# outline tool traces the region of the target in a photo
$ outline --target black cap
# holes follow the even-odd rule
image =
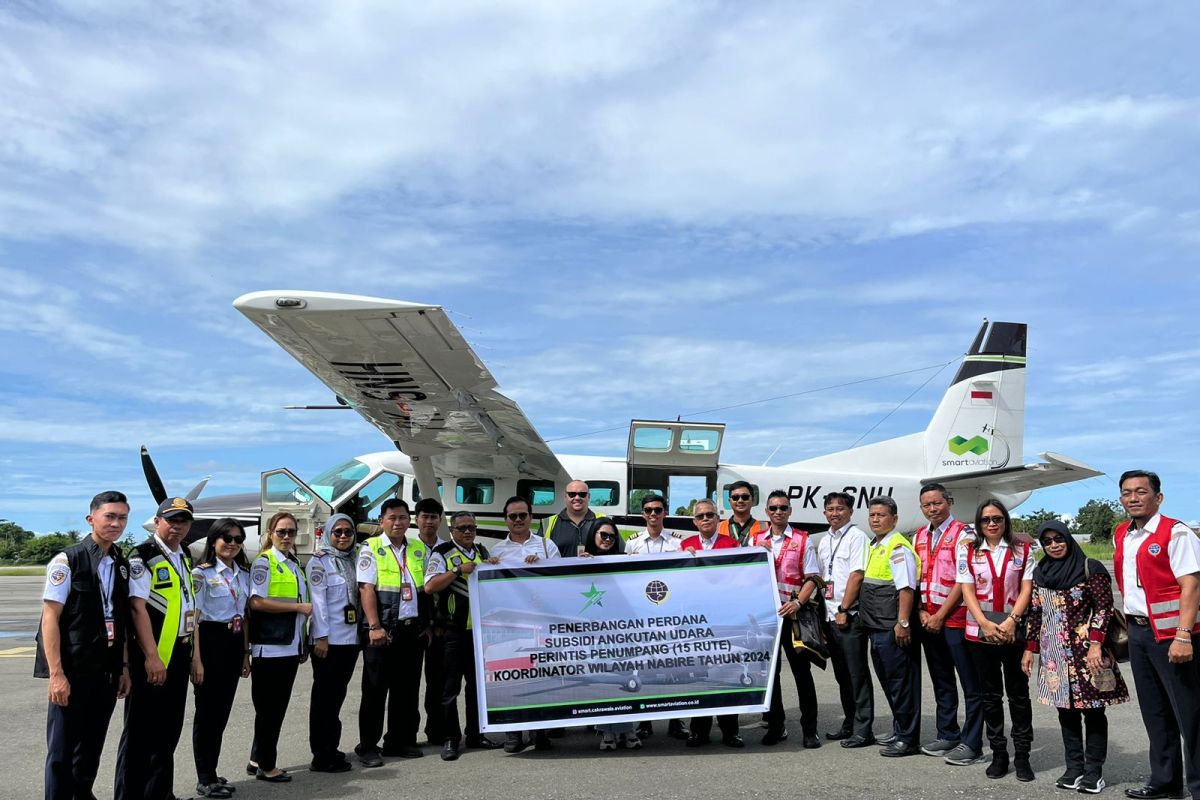
[[[177,497],[165,499],[158,508],[156,516],[166,519],[170,519],[186,513],[188,518],[194,518],[194,511],[192,503],[185,498]]]
[[[1037,536],[1039,541],[1047,531],[1051,531],[1059,533],[1068,538],[1071,536],[1070,532],[1066,524],[1059,520],[1048,520],[1040,525],[1037,532]]]

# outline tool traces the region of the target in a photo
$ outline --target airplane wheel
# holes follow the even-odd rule
[[[624,684],[623,688],[630,692],[636,692],[641,687],[641,683],[639,679],[635,677],[631,677]]]
[[[753,685],[753,681],[752,677],[748,674],[743,674],[740,679],[741,685],[748,687]]]

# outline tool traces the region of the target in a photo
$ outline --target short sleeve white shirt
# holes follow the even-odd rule
[[[676,552],[681,550],[679,539],[664,530],[656,537],[651,537],[648,531],[641,532],[628,541],[626,545],[626,554],[631,555],[640,555],[649,553]]]
[[[841,528],[829,531],[819,542],[816,549],[820,572],[826,584],[833,586],[832,598],[827,600],[827,617],[831,622],[836,616],[838,607],[842,605],[848,581],[852,573],[865,571],[870,539],[864,532],[851,522]]]
[[[524,563],[527,556],[535,555],[539,561],[559,559],[561,555],[557,547],[552,545],[548,545],[546,539],[531,533],[526,541],[519,543],[512,540],[510,535],[490,549],[491,556],[498,558],[501,565],[514,566]]]

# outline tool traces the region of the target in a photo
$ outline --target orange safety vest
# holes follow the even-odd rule
[[[921,562],[921,594],[925,612],[936,614],[945,603],[956,584],[956,555],[959,544],[974,541],[974,530],[961,521],[952,520],[932,553],[930,527],[927,525],[917,531],[912,544]],[[966,626],[966,607],[961,605],[944,621],[947,627],[962,628]]]
[[[1149,534],[1135,555],[1138,581],[1145,592],[1151,626],[1157,641],[1165,641],[1173,638],[1179,625],[1181,588],[1170,564],[1169,547],[1172,528],[1178,521],[1161,515],[1157,528]],[[1125,538],[1132,521],[1126,521],[1117,526],[1114,532],[1114,567],[1118,586],[1124,595],[1124,582],[1123,566]],[[1200,618],[1192,628],[1193,635],[1200,634]]]
[[[746,536],[745,541],[732,533],[731,528],[732,519],[722,520],[718,529],[718,534],[729,536],[735,539],[739,545],[755,541],[756,537],[766,531],[770,531],[767,523],[752,519],[748,528],[745,532]]]

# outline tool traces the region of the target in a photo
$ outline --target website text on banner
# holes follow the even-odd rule
[[[574,558],[515,567],[483,566],[470,577],[471,607],[482,730],[490,732],[730,713],[767,711],[779,644],[778,596],[770,554],[764,548],[687,554],[670,553],[637,558]]]

